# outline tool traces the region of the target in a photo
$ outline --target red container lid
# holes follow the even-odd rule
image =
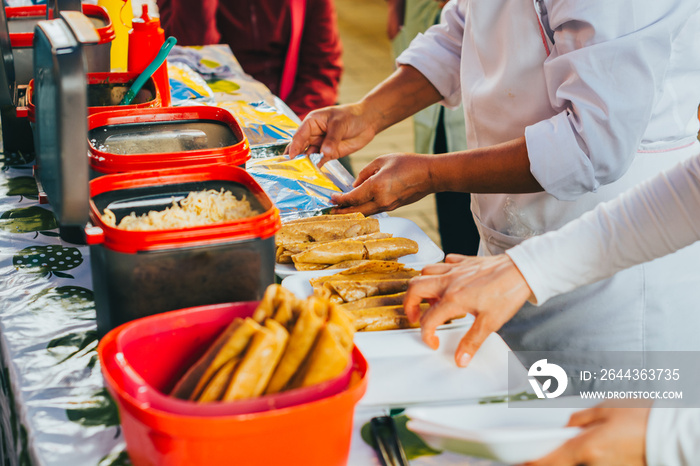
[[[115,31],[107,10],[101,6],[90,4],[82,4],[82,12],[89,18],[99,18],[105,25],[101,27],[96,27],[100,39],[98,43],[100,44],[113,41],[116,36]],[[29,6],[7,7],[4,9],[9,23],[12,19],[29,18],[36,18],[40,20],[46,19],[46,5],[33,5]],[[24,32],[20,33],[10,33],[11,47],[24,47],[31,48],[33,45],[33,32]],[[50,12],[50,20],[53,16],[53,12]]]
[[[88,131],[102,127],[110,127],[113,131],[117,125],[158,123],[205,120],[221,122],[230,128],[238,143],[224,147],[167,153],[116,154],[99,149],[89,140],[89,155],[91,168],[100,173],[117,173],[141,170],[148,170],[196,165],[223,163],[242,167],[250,157],[250,148],[239,122],[230,111],[219,107],[201,106],[189,106],[187,107],[168,107],[131,110],[118,110],[93,114],[88,117]]]
[[[149,87],[149,83],[155,90],[155,94],[154,98],[146,102],[124,105],[96,106],[87,107],[88,116],[102,112],[111,112],[121,110],[129,110],[147,108],[162,107],[161,92],[156,82],[150,77],[143,88]],[[104,83],[123,84],[128,83],[136,79],[140,73],[130,72],[95,72],[93,73],[87,73],[87,85]],[[33,97],[34,89],[33,80],[31,80],[27,90],[27,97],[28,117],[31,122],[35,122],[35,106],[33,102]]]
[[[86,229],[87,242],[92,245],[101,243],[111,250],[126,253],[225,243],[235,240],[265,239],[274,235],[281,226],[279,211],[258,183],[243,169],[228,165],[205,165],[186,168],[166,169],[149,172],[141,171],[108,175],[90,181],[90,193],[91,199],[103,193],[121,190],[219,180],[238,183],[248,189],[251,195],[255,197],[265,211],[257,216],[232,221],[186,228],[151,231],[129,231],[108,226],[101,220],[101,215],[94,201],[90,199],[90,217],[94,227]]]

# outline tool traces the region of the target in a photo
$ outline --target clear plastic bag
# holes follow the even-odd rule
[[[331,195],[335,193],[347,192],[352,189],[353,177],[336,159],[324,164],[320,169],[317,162],[322,158],[321,154],[312,154],[308,156],[300,155],[291,160],[286,156],[281,156],[260,160],[252,160],[248,162],[247,170],[263,188],[278,208],[284,220],[318,215],[325,212],[334,206],[331,200]]]

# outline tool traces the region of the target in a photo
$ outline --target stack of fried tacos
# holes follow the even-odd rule
[[[245,319],[236,318],[193,366],[185,374],[173,388],[171,395],[183,399],[203,402],[240,400],[316,384],[340,376],[350,363],[353,344],[354,327],[351,317],[337,305],[319,297],[310,297],[305,300],[299,300],[290,292],[278,285],[270,285],[253,316]]]
[[[310,280],[314,295],[338,304],[354,318],[355,330],[360,331],[368,331],[402,329],[417,326],[409,322],[403,308],[403,300],[410,279],[420,273],[395,261],[374,261],[365,261],[365,262],[342,271],[336,274],[318,277]],[[421,307],[427,308],[427,303]]]
[[[297,270],[319,270],[332,267],[340,268],[353,266],[368,260],[384,260],[393,261],[402,256],[418,253],[418,244],[409,238],[394,238],[391,234],[379,232],[379,221],[374,218],[369,218],[360,213],[352,214],[326,215],[289,221],[284,224],[276,236],[276,259],[278,263],[293,264]]]

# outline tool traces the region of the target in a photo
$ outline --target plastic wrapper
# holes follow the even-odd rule
[[[177,66],[169,77],[171,84],[174,88],[173,105],[216,105],[228,109],[237,117],[250,144],[253,157],[258,158],[279,154],[290,141],[300,123],[299,119],[289,107],[263,84],[244,72],[240,65],[233,55],[228,45],[210,45],[206,46],[174,47],[168,57],[169,68]],[[201,81],[195,80],[190,74],[182,70],[193,69],[193,74],[199,76]],[[202,82],[210,91],[203,90]],[[197,93],[203,97],[195,97]]]
[[[187,104],[188,100],[197,100],[202,103],[214,103],[214,93],[201,76],[186,64],[179,62],[168,62],[167,67],[171,91],[172,105],[174,106]]]
[[[247,170],[263,188],[279,210],[283,220],[312,216],[323,213],[334,206],[330,199],[332,194],[350,191],[352,187],[353,177],[337,160],[333,160],[318,168],[318,162],[321,158],[321,154],[312,154],[308,156],[300,155],[291,160],[285,156],[278,156],[263,160],[250,160],[247,165]]]

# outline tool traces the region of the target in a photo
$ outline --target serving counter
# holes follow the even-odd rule
[[[114,465],[129,464],[122,435],[116,406],[105,390],[97,356],[97,333],[88,247],[67,243],[59,238],[56,220],[49,205],[39,203],[37,188],[32,174],[33,156],[24,154],[3,154],[0,178],[0,285],[0,463],[7,465]],[[278,153],[292,135],[298,121],[289,109],[263,86],[244,74],[226,46],[211,46],[203,48],[180,48],[173,54],[190,67],[175,70],[174,97],[184,104],[218,105],[229,109],[240,116],[255,158]],[[372,417],[383,413],[377,410],[357,409],[349,465],[380,464],[373,450],[361,439],[360,430]],[[485,465],[493,462],[444,453],[417,457],[411,462],[415,465],[450,464]]]

